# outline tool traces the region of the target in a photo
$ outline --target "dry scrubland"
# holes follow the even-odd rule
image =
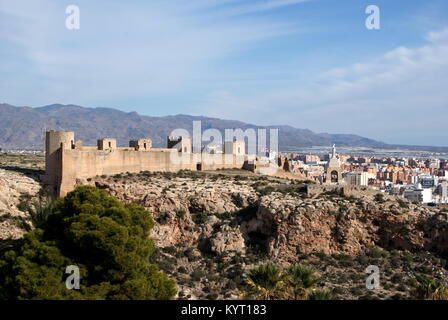
[[[44,171],[45,165],[43,157],[35,156],[28,156],[8,155],[0,154],[0,239],[17,239],[22,237],[23,233],[31,227],[27,210],[27,204],[36,201],[40,198],[45,197],[41,192],[41,186],[39,182],[39,177]]]
[[[297,263],[312,266],[321,276],[316,286],[330,289],[340,299],[403,299],[415,297],[415,279],[423,276],[447,282],[446,259],[448,252],[448,213],[446,209],[428,207],[397,200],[391,197],[360,193],[348,197],[332,192],[325,192],[312,196],[308,196],[301,181],[280,177],[265,177],[238,170],[223,170],[212,172],[197,172],[124,174],[98,177],[78,182],[97,186],[124,202],[136,202],[152,213],[156,222],[151,234],[158,248],[152,259],[178,282],[179,298],[200,299],[239,299],[245,290],[243,280],[248,271],[263,262],[272,261],[283,269]],[[2,156],[0,158],[0,235],[4,247],[10,239],[20,238],[31,226],[28,210],[46,197],[37,178],[44,167],[43,158],[28,156]],[[365,289],[365,267],[376,264],[381,270],[381,288],[376,290]]]

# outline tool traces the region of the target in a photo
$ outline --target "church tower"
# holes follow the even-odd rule
[[[325,183],[328,184],[342,184],[341,164],[340,160],[337,155],[336,152],[336,148],[334,144],[333,143],[332,152],[330,158],[326,166],[325,175]]]

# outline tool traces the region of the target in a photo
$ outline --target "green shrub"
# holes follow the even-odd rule
[[[176,216],[179,218],[183,218],[185,215],[186,214],[185,211],[176,211]]]
[[[200,225],[205,223],[207,219],[208,215],[206,213],[200,212],[202,213],[196,213],[192,214],[192,219],[195,224]]]
[[[206,298],[207,299],[211,300],[215,300],[217,299],[219,295],[216,293],[211,293],[207,295]]]
[[[227,212],[219,214],[215,214],[215,216],[222,220],[228,220],[232,218],[234,216],[231,213]]]
[[[383,203],[386,202],[386,201],[383,194],[379,193],[375,195],[374,200],[379,203]]]
[[[177,249],[173,246],[168,246],[161,249],[166,253],[173,255],[175,255],[177,253]]]
[[[45,228],[48,218],[54,213],[55,207],[55,202],[49,199],[46,200],[42,201],[35,201],[33,205],[34,208],[30,207],[28,211],[31,217],[31,220],[35,228]]]
[[[196,269],[192,272],[191,277],[193,281],[200,281],[204,276],[205,278],[205,273],[202,271],[198,269]]]
[[[246,292],[246,296],[249,297],[260,298],[266,300],[276,299],[281,298],[282,294],[282,273],[279,267],[272,263],[266,263],[259,266],[249,271],[249,272],[245,280],[245,282],[248,288]]]
[[[23,212],[29,212],[29,211],[31,208],[28,201],[24,200],[20,201],[17,205],[18,210],[19,210]]]
[[[405,208],[408,209],[409,207],[409,206],[406,201],[402,200],[403,199],[398,199],[397,201],[399,205],[401,208]]]
[[[375,259],[379,259],[383,257],[386,254],[385,251],[378,247],[371,247],[373,248],[369,248],[366,253],[369,257]]]
[[[163,225],[167,224],[169,217],[169,213],[163,213],[161,214],[156,219],[157,223],[161,224],[162,225]]]
[[[308,300],[335,300],[336,298],[336,297],[331,291],[324,289],[314,289],[308,296]]]
[[[53,212],[48,218],[43,229],[38,228],[26,234],[21,244],[13,251],[6,251],[0,258],[0,299],[165,299],[171,299],[176,293],[175,282],[158,270],[157,266],[149,262],[154,249],[153,241],[149,237],[149,232],[153,225],[153,221],[149,213],[143,208],[133,203],[125,205],[103,191],[90,186],[82,186],[67,194],[65,198],[58,199],[54,206]],[[66,269],[69,265],[77,265],[80,271],[81,285],[79,290],[68,290],[65,285]]]
[[[187,274],[188,272],[186,268],[182,266],[178,268],[178,272],[180,273]]]

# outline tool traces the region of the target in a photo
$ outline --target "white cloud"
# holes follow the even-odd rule
[[[432,136],[429,144],[446,144],[446,115],[448,96],[448,29],[428,33],[425,45],[415,48],[402,46],[384,54],[373,61],[361,61],[355,64],[332,69],[320,75],[307,75],[307,84],[302,78],[297,79],[294,72],[276,63],[251,69],[242,62],[243,68],[226,70],[222,63],[266,41],[303,31],[302,22],[281,21],[263,15],[251,14],[299,4],[302,0],[251,1],[229,0],[185,0],[133,2],[77,0],[81,10],[81,30],[72,32],[65,28],[65,8],[71,1],[33,0],[0,0],[0,74],[1,101],[19,105],[41,105],[58,102],[83,104],[91,107],[98,101],[116,101],[163,96],[190,96],[216,86],[197,108],[197,113],[266,124],[278,123],[310,128],[317,131],[355,133],[392,142],[419,143]],[[240,91],[234,90],[240,83],[246,83]]]
[[[12,1],[0,0],[0,38],[12,53],[7,59],[0,59],[0,71],[8,70],[19,61],[16,71],[9,77],[1,77],[0,85],[4,90],[3,100],[15,104],[25,104],[29,101],[36,105],[63,101],[91,105],[93,101],[121,99],[154,95],[167,95],[191,89],[195,81],[203,76],[209,68],[227,57],[237,55],[256,43],[295,32],[294,26],[283,22],[251,18],[234,21],[219,7],[226,5],[240,9],[241,3],[234,0],[166,1],[153,1],[137,4],[121,2],[77,0],[81,15],[81,30],[71,32],[65,28],[65,7],[71,3],[63,1],[38,0],[32,2],[21,0]],[[264,9],[287,5],[286,1],[268,2]]]
[[[228,12],[232,15],[240,15],[252,13],[256,12],[260,12],[267,11],[297,4],[310,1],[311,0],[276,0],[274,1],[260,1],[245,5],[241,5]]]
[[[428,41],[433,42],[448,42],[448,28],[443,29],[445,30],[433,32],[429,32],[427,37],[426,38]]]
[[[203,106],[203,111],[220,117],[234,118],[237,113],[240,119],[257,123],[270,124],[288,124],[298,127],[306,127],[320,132],[343,133],[356,133],[369,137],[397,143],[448,145],[448,137],[446,130],[448,123],[447,111],[448,105],[448,28],[441,31],[429,33],[427,37],[428,43],[423,46],[415,48],[398,47],[373,61],[357,63],[346,67],[335,68],[317,76],[307,86],[294,89],[275,90],[247,95],[236,96],[229,93],[211,93]]]

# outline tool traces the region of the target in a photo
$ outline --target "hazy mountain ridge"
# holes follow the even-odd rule
[[[315,133],[307,129],[300,129],[285,125],[273,126],[259,126],[238,121],[213,118],[201,116],[179,115],[160,117],[144,116],[134,112],[125,112],[110,108],[87,108],[74,105],[65,105],[55,104],[36,108],[26,107],[18,107],[7,104],[0,104],[0,148],[15,148],[40,149],[44,147],[44,131],[52,129],[61,130],[75,131],[77,140],[81,140],[87,145],[95,145],[97,139],[105,137],[112,137],[118,140],[119,145],[125,146],[131,138],[150,137],[155,147],[166,147],[166,138],[174,129],[182,128],[192,132],[192,124],[194,120],[202,120],[202,130],[213,128],[220,130],[240,128],[244,130],[250,128],[279,128],[279,150],[293,150],[300,147],[330,145],[334,143],[340,146],[350,146],[391,149],[400,148],[416,149],[434,151],[448,151],[448,147],[429,147],[390,145],[382,142],[351,134],[339,134]]]

